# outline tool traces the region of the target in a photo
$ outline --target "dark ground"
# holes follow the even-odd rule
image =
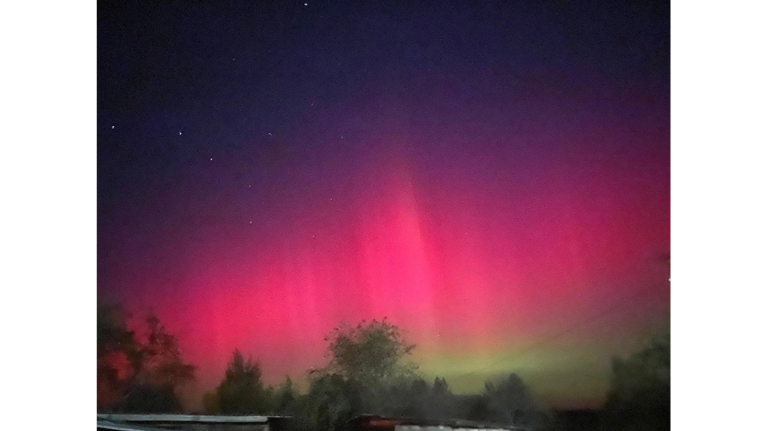
[[[598,429],[599,421],[599,411],[595,410],[569,410],[567,411],[559,411],[555,412],[555,422],[552,428],[553,431],[595,431]]]

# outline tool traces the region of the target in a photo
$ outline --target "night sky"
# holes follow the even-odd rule
[[[608,382],[611,355],[626,354],[669,321],[670,135],[669,4],[643,1],[607,2],[573,1],[543,2],[468,1],[417,2],[311,1],[305,2],[98,2],[98,300],[121,303],[138,315],[151,308],[179,339],[186,359],[198,366],[195,394],[216,386],[235,347],[260,360],[267,383],[278,383],[287,374],[300,380],[307,369],[325,365],[323,338],[338,322],[387,317],[417,346],[415,357],[426,377],[444,376],[455,392],[479,392],[485,379],[506,372],[517,371],[542,399],[556,406],[595,406],[602,402]]]

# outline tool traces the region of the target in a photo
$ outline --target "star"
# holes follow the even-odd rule
[[[115,126],[113,125],[112,124],[111,129],[115,129]]]
[[[212,157],[208,160],[212,161],[213,159],[213,157]]]
[[[180,137],[182,135],[182,131],[181,131],[178,132]]]
[[[268,136],[272,136],[272,133],[270,132],[267,133]]]
[[[305,8],[307,5],[308,7],[308,3],[304,3]]]

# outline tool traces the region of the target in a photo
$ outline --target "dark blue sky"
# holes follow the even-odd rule
[[[356,163],[347,159],[362,145],[355,138],[385,123],[452,134],[489,135],[517,120],[519,128],[534,127],[551,115],[552,99],[581,114],[590,109],[613,110],[618,115],[667,117],[669,82],[669,16],[666,2],[503,2],[371,2],[349,1],[271,2],[102,2],[98,6],[98,185],[101,282],[122,254],[133,252],[126,244],[134,235],[154,236],[163,224],[185,225],[193,212],[190,201],[175,206],[167,200],[187,195],[177,188],[190,188],[201,206],[216,205],[218,196],[241,193],[241,183],[254,182],[266,199],[285,192],[285,170],[316,171],[329,163]],[[221,215],[211,222],[228,223],[239,217],[235,208],[231,216]],[[346,134],[346,141],[327,144],[328,139]],[[221,169],[226,163],[227,175],[218,175],[211,169]],[[626,103],[640,94],[647,99]]]
[[[615,339],[628,340],[668,317],[669,193],[669,2],[509,1],[380,2],[342,1],[256,2],[103,2],[98,3],[98,292],[100,301],[120,301],[134,308],[155,308],[169,327],[196,333],[179,336],[200,369],[204,386],[214,381],[232,349],[258,341],[271,349],[263,355],[267,377],[307,369],[325,332],[340,319],[373,318],[400,313],[398,323],[424,347],[426,368],[449,377],[461,371],[442,369],[451,350],[495,356],[562,324],[567,325],[634,290],[655,286],[659,297],[632,305],[635,315],[616,327]],[[620,347],[602,344],[597,334],[577,336],[600,360],[580,371],[548,369],[526,376],[548,390],[551,399],[595,401],[605,381],[597,378],[580,387],[555,389],[557,372],[607,376],[608,359]],[[261,322],[241,305],[259,306],[271,322]],[[264,327],[284,318],[280,341]],[[506,344],[498,337],[513,332],[520,336]],[[306,329],[290,329],[298,322],[311,322]],[[463,362],[466,368],[481,361],[475,357]]]

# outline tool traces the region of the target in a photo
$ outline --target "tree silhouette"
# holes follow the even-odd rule
[[[354,380],[346,379],[339,374],[323,374],[314,377],[311,382],[304,406],[304,416],[298,421],[309,425],[310,429],[339,431],[347,429],[350,420],[364,411],[364,401],[366,397],[366,390]]]
[[[450,389],[445,379],[438,376],[434,380],[433,389],[432,387],[433,394],[439,396],[450,395],[451,393]]]
[[[125,322],[126,314],[121,307],[112,305],[99,305],[97,309],[97,409],[102,410],[109,410],[121,399],[127,394],[129,381],[140,361],[140,347],[137,342],[133,331],[128,330]]]
[[[153,413],[176,412],[182,411],[182,405],[176,393],[178,387],[194,379],[194,366],[184,362],[179,349],[176,337],[168,333],[156,315],[150,312],[145,318],[145,322],[148,332],[146,339],[141,343],[134,365],[134,372],[130,380],[130,388],[124,399],[116,406],[120,411]]]
[[[126,323],[127,314],[118,306],[99,305],[97,312],[98,409],[103,411],[150,412],[181,412],[181,404],[176,394],[177,387],[194,379],[194,367],[183,361],[176,338],[167,332],[157,316],[151,313],[144,319],[148,334],[145,340],[138,340],[134,331],[128,330]]]
[[[535,423],[535,418],[540,410],[529,389],[520,377],[516,374],[512,373],[506,378],[497,383],[490,381],[486,382],[484,396],[488,399],[489,403],[490,414],[494,421],[510,424],[519,425],[529,425]]]
[[[292,380],[287,376],[285,380],[277,389],[274,396],[273,408],[276,413],[282,413],[280,414],[288,413],[294,410],[298,395],[295,390]]]
[[[304,410],[299,421],[315,429],[334,430],[345,430],[354,416],[364,413],[390,414],[401,411],[404,407],[403,400],[408,398],[409,390],[418,386],[418,381],[414,384],[416,365],[407,358],[415,346],[406,343],[399,329],[385,320],[374,320],[368,323],[362,322],[354,327],[344,324],[337,326],[326,338],[330,360],[326,367],[310,372],[310,389],[302,403]]]
[[[604,429],[629,430],[670,430],[670,341],[668,335],[654,337],[642,350],[623,360],[616,357],[613,362],[611,384],[607,397],[603,421]]]
[[[137,373],[137,377],[142,383],[160,387],[173,387],[194,379],[194,366],[185,363],[182,358],[176,337],[168,333],[156,315],[150,312],[146,318],[146,324],[149,332],[146,341],[141,349],[141,359]]]
[[[517,374],[513,373],[503,379],[494,381],[490,380],[485,382],[485,390],[481,395],[464,397],[463,404],[468,419],[511,425],[536,426],[545,426],[549,420],[548,415],[536,402],[527,386]]]
[[[218,405],[217,411],[226,414],[243,414],[266,413],[270,410],[268,395],[261,381],[261,371],[258,363],[253,363],[250,359],[246,361],[239,351],[235,350],[229,363],[223,380],[216,390],[216,401]]]
[[[433,385],[430,392],[427,397],[425,409],[425,416],[432,418],[445,419],[458,419],[460,415],[456,398],[451,391],[445,379],[446,378],[435,377]]]
[[[367,324],[361,323],[354,327],[343,324],[336,327],[326,341],[329,341],[329,352],[332,359],[323,372],[330,374],[338,374],[346,379],[355,381],[367,387],[377,387],[389,384],[393,384],[398,380],[414,378],[417,366],[406,358],[416,346],[405,343],[398,327],[385,321],[374,320]]]

